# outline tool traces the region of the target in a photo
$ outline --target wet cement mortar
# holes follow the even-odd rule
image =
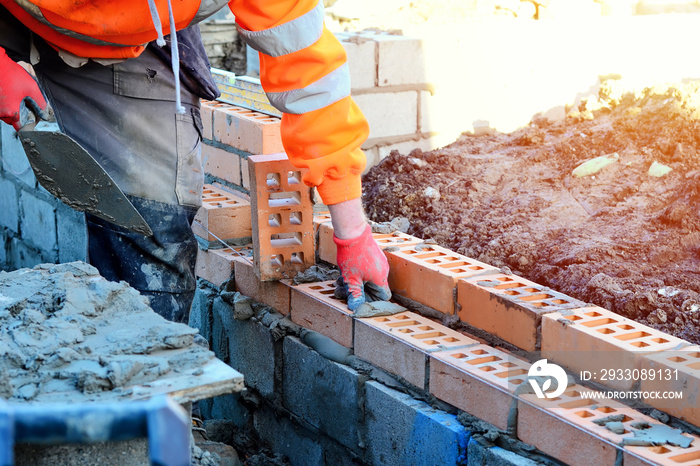
[[[700,84],[692,83],[659,86],[632,91],[620,80],[603,81],[599,96],[586,100],[558,123],[536,118],[526,127],[512,133],[475,136],[466,133],[446,148],[424,153],[417,149],[408,154],[393,153],[364,176],[364,204],[371,221],[389,221],[400,216],[409,220],[408,233],[426,239],[493,266],[509,268],[513,273],[578,299],[599,306],[694,343],[700,343],[700,219],[697,214],[700,207]],[[618,157],[614,162],[591,175],[578,177],[571,174],[579,165],[600,156]],[[670,167],[671,172],[658,178],[647,173],[654,162]]]
[[[33,268],[0,273],[0,397],[11,403],[45,403],[107,401],[146,399],[151,396],[148,386],[150,382],[171,377],[191,377],[203,372],[201,367],[214,358],[214,354],[194,341],[198,331],[185,325],[166,321],[148,306],[147,299],[124,282],[116,283],[102,278],[93,266],[80,262],[59,265],[43,264]],[[211,455],[194,448],[193,464],[218,464]]]

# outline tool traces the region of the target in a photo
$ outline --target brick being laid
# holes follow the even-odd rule
[[[229,192],[211,185],[205,185],[203,189],[202,205],[195,216],[192,228],[194,234],[210,242],[218,241],[217,239],[225,240],[251,237],[252,233],[251,220],[251,209],[250,202]]]
[[[615,464],[619,448],[631,452],[644,452],[646,447],[620,446],[635,438],[634,430],[643,430],[649,427],[666,426],[656,420],[614,400],[600,398],[596,399],[582,396],[582,392],[594,393],[596,391],[574,384],[569,386],[560,397],[539,399],[535,394],[519,395],[518,404],[517,434],[519,439],[560,460],[567,464],[576,465],[603,464]],[[623,433],[616,433],[607,427],[607,422],[617,422]],[[692,446],[697,446],[697,439],[691,435],[683,434],[687,439],[692,441]],[[625,458],[633,458],[629,453]]]
[[[292,286],[288,283],[290,291],[290,317],[293,322],[303,327],[320,333],[349,348],[353,348],[353,320],[352,313],[347,307],[347,302],[334,297],[335,287],[335,280],[329,280]]]
[[[213,104],[213,140],[250,154],[271,154],[278,153],[284,150],[282,144],[280,130],[281,119],[258,112],[244,108],[222,103]]]
[[[538,347],[538,329],[543,315],[560,310],[585,307],[585,303],[515,275],[507,275],[499,273],[468,278],[461,278],[457,286],[457,301],[461,307],[458,313],[461,320],[473,326],[484,330],[527,351],[535,351]]]
[[[495,273],[499,270],[489,265],[456,253],[436,245],[420,245],[414,246],[410,245],[391,249],[385,251],[390,266],[389,283],[392,292],[430,307],[446,314],[455,314],[454,290],[459,280],[490,272]]]
[[[640,372],[640,390],[647,395],[643,402],[695,425],[700,425],[700,346],[690,345],[677,350],[663,351],[653,354],[646,354],[641,357]],[[663,398],[653,398],[649,395],[656,392],[677,392],[682,394],[682,398],[667,399]],[[695,459],[700,465],[700,454]]]
[[[507,430],[514,399],[514,393],[518,386],[525,381],[531,364],[510,354],[482,344],[465,348],[432,352],[430,358],[429,392],[438,398],[503,430]]]
[[[315,263],[313,209],[311,198],[311,190],[302,181],[303,171],[295,169],[284,153],[252,156],[247,159],[250,172],[253,238],[255,267],[256,273],[261,280],[266,281],[291,278]]]
[[[479,344],[479,342],[445,326],[412,312],[404,312],[390,316],[357,319],[355,323],[355,355],[389,372],[399,376],[419,388],[427,389],[428,372],[427,365],[429,354],[438,351],[453,350]]]
[[[561,365],[578,374],[588,370],[591,378],[608,387],[620,390],[630,390],[641,378],[632,376],[641,368],[643,357],[652,353],[666,352],[688,344],[684,341],[596,306],[578,308],[547,314],[542,317],[541,340],[542,356]]]

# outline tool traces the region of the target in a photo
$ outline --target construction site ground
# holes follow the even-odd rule
[[[700,123],[700,91],[698,83],[661,85],[634,92],[615,79],[602,83],[600,95],[571,110],[564,121],[535,120],[526,127],[509,134],[464,135],[451,145],[431,152],[394,153],[364,176],[364,201],[369,218],[378,222],[405,216],[410,222],[409,234],[436,240],[440,245],[495,266],[508,268],[514,273],[584,301],[589,302],[694,343],[700,343],[700,220],[697,213],[700,206]],[[615,161],[594,174],[578,177],[572,173],[580,164],[604,155]],[[671,168],[671,172],[659,177],[648,174],[654,162]]]

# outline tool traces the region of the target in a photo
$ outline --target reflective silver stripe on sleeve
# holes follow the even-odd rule
[[[45,25],[66,36],[78,39],[84,42],[96,45],[105,46],[128,47],[133,47],[138,45],[121,44],[119,43],[109,42],[83,35],[75,32],[55,25],[49,22],[43,15],[39,7],[27,0],[15,0],[16,3],[30,15]],[[138,44],[142,46],[146,44]]]
[[[301,114],[313,111],[330,105],[350,95],[350,81],[349,68],[347,62],[335,70],[313,83],[303,88],[290,91],[274,93],[267,93],[268,98],[273,106],[283,112],[291,114]]]
[[[321,36],[323,29],[324,11],[323,2],[319,1],[316,7],[302,16],[273,28],[257,31],[248,31],[238,25],[238,31],[241,37],[250,47],[271,57],[278,57],[304,49],[316,42]]]
[[[228,4],[228,0],[201,0],[199,9],[190,23],[190,25],[194,25],[211,16],[220,10]]]

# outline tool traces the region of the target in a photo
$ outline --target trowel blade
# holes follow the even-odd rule
[[[29,161],[38,181],[46,190],[73,209],[89,213],[134,232],[148,236],[152,236],[152,231],[147,223],[110,176],[86,150],[70,137],[60,131],[56,123],[41,122],[32,130],[20,130],[19,137]]]

